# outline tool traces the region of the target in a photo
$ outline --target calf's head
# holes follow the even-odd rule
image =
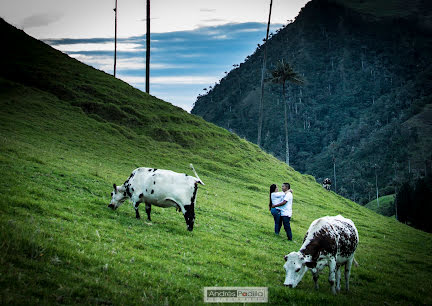
[[[284,256],[285,261],[284,268],[286,272],[286,276],[285,278],[284,285],[291,288],[295,288],[301,280],[308,269],[306,265],[306,260],[304,256],[299,252],[292,252],[289,254]]]
[[[127,198],[126,190],[124,186],[117,187],[116,184],[113,184],[114,191],[111,194],[111,200],[109,205],[108,206],[108,207],[113,209],[114,210],[118,208]]]

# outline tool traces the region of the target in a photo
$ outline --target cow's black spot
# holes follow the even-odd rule
[[[152,195],[154,192],[154,190],[152,190],[151,193]]]
[[[131,174],[128,179],[129,181],[135,174],[136,173],[131,173]]]
[[[155,180],[154,183],[155,185]]]
[[[334,237],[332,237],[330,233],[328,228],[322,227],[319,231],[315,232],[311,241],[303,250],[299,251],[305,255],[309,255],[312,257],[312,261],[316,263],[321,252],[322,253],[330,254],[335,256],[337,251],[337,243]]]
[[[154,172],[158,169],[156,168],[152,170],[154,171],[152,172]]]
[[[124,192],[123,195],[126,196],[126,192]]]
[[[151,169],[148,170],[149,172],[153,170]]]
[[[147,192],[148,192],[147,188],[146,191]]]
[[[191,198],[191,205],[194,205],[195,200],[198,187],[198,186],[197,182],[196,181],[194,185],[195,185],[193,194]]]
[[[134,192],[134,188],[132,188],[132,192]]]
[[[139,198],[142,198],[143,197],[143,193],[142,192],[139,196]]]
[[[127,185],[126,188],[126,192],[129,197],[132,197],[132,195],[129,188],[130,186],[131,185]]]

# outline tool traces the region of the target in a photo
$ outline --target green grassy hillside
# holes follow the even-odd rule
[[[366,207],[376,212],[385,216],[394,216],[395,212],[394,204],[395,196],[396,195],[388,195],[380,197],[379,198],[379,207],[376,199],[366,204],[365,207]]]
[[[1,21],[0,26],[7,48],[1,57],[0,86],[0,300],[2,304],[170,304],[203,303],[203,286],[269,286],[270,302],[276,304],[383,304],[432,303],[431,265],[432,236],[396,222],[321,188],[312,177],[300,174],[245,140],[142,92],[111,76],[82,64],[13,28]],[[325,275],[320,280],[321,288],[315,293],[311,276],[307,275],[296,289],[284,288],[283,255],[299,248],[309,224],[319,216],[341,214],[354,220],[361,238],[356,258],[360,265],[352,270],[351,293],[332,296]],[[126,204],[114,212],[107,208],[113,183],[121,184],[134,168],[141,166],[161,168],[192,174],[187,165],[192,162],[205,185],[198,190],[194,232],[188,232],[182,215],[171,209],[152,208],[152,223],[137,219],[130,204]],[[272,234],[273,220],[267,208],[269,184],[289,181],[294,191],[293,243]]]

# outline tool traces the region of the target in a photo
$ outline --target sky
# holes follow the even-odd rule
[[[203,89],[213,85],[232,69],[234,64],[239,64],[249,55],[253,53],[257,46],[265,38],[270,0],[188,0],[184,1],[172,0],[151,0],[151,39],[150,94],[190,111],[198,95],[204,93]],[[111,74],[113,73],[114,49],[114,14],[115,0],[1,0],[0,5],[0,16],[10,23],[28,34],[49,44],[55,48],[82,62]],[[117,32],[117,65],[116,76],[135,87],[145,91],[145,64],[146,0],[117,0],[118,23]],[[271,20],[273,32],[297,16],[300,10],[310,0],[273,0],[273,4]]]

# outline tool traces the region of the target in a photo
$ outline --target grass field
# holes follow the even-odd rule
[[[378,208],[378,203],[376,199],[366,204],[365,207],[385,216],[393,216],[395,215],[395,211],[394,206],[395,195],[394,194],[392,195],[388,195],[380,197],[379,198],[379,206]]]
[[[77,62],[1,22],[0,26],[8,47],[6,56],[1,57],[0,94],[0,298],[1,304],[202,304],[204,286],[263,286],[269,288],[269,303],[276,304],[432,304],[432,235],[414,229],[382,216],[324,189],[310,176],[301,175],[247,141],[153,97],[143,93],[108,75]],[[318,217],[337,214],[352,218],[358,229],[361,240],[355,257],[360,265],[352,270],[351,291],[332,297],[326,274],[321,277],[319,291],[314,290],[311,275],[307,274],[297,289],[284,288],[283,255],[300,248],[305,233],[311,222]],[[198,190],[194,232],[187,232],[183,216],[172,209],[152,208],[152,223],[136,219],[133,208],[127,203],[114,212],[107,208],[113,183],[121,184],[136,167],[143,166],[169,169],[190,174],[189,163],[193,163],[205,185]],[[272,234],[273,221],[267,207],[269,185],[289,181],[294,191],[293,243]]]

